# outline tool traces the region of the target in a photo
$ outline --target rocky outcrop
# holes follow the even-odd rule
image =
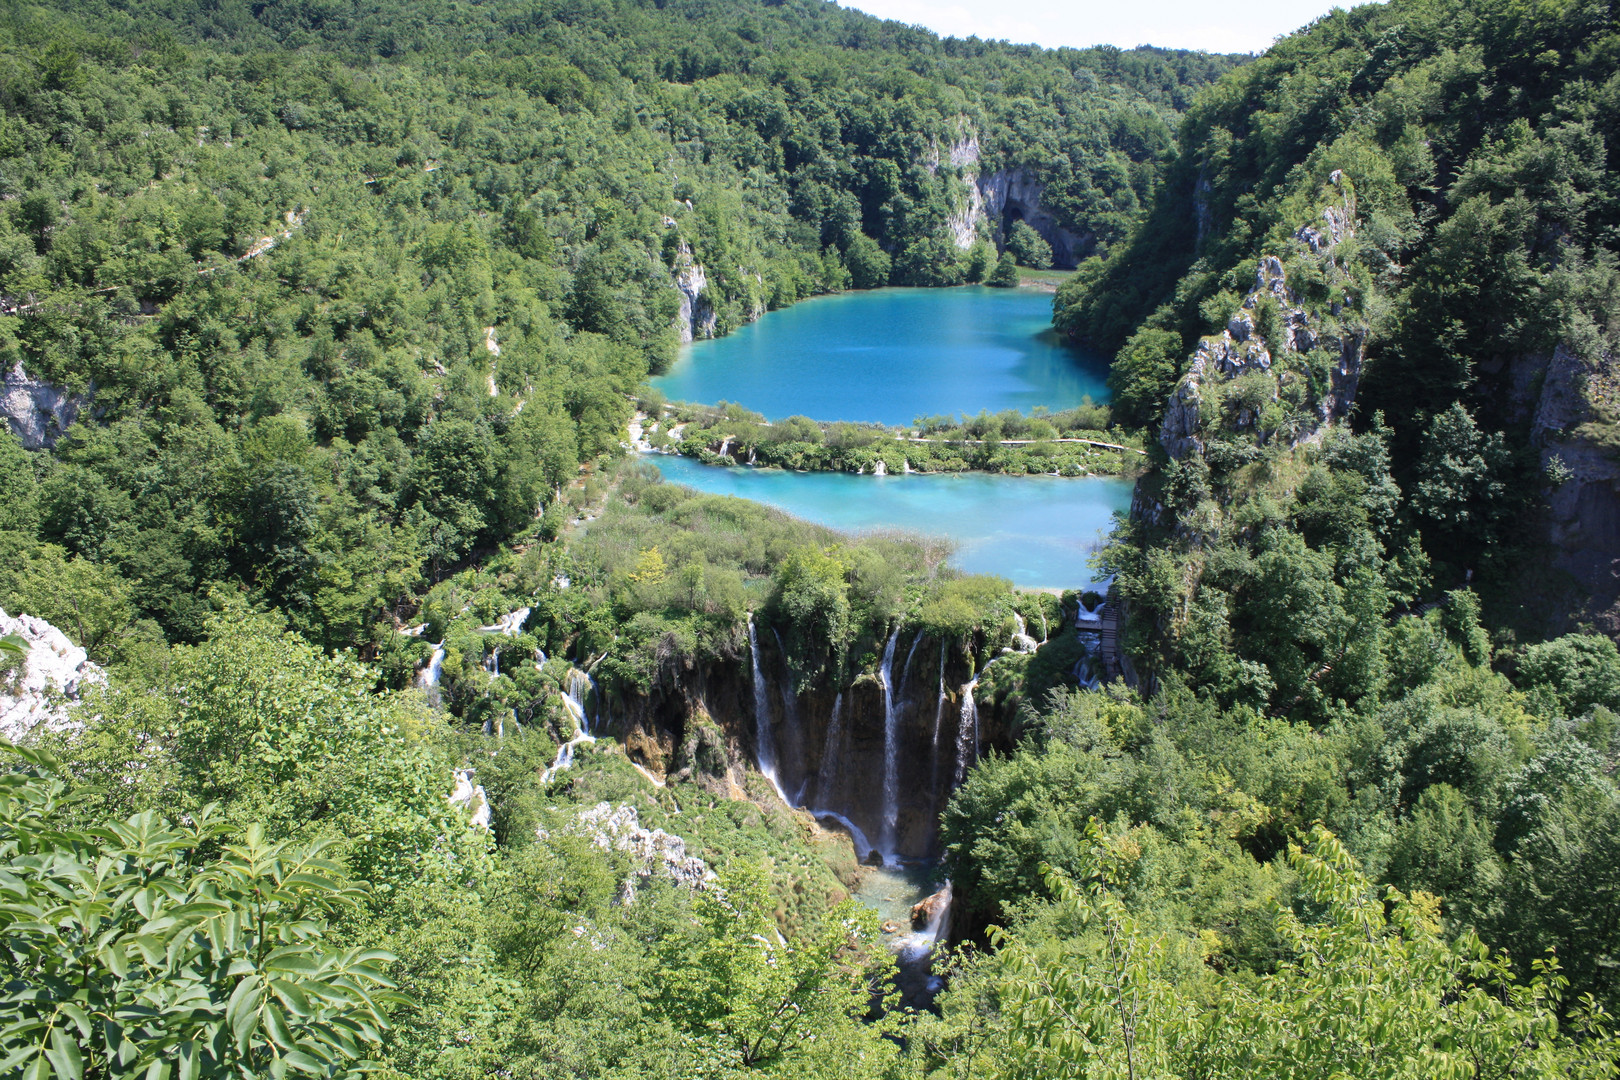
[[[50,384],[28,377],[20,362],[4,377],[3,395],[0,406],[11,429],[25,447],[31,450],[53,447],[60,436],[75,422],[87,400],[87,396],[74,395]]]
[[[1316,438],[1325,425],[1344,418],[1354,403],[1365,359],[1366,330],[1339,301],[1331,304],[1332,327],[1320,313],[1309,312],[1287,283],[1284,262],[1274,255],[1259,259],[1253,288],[1221,333],[1202,339],[1169,401],[1159,438],[1169,456],[1179,459],[1203,452],[1208,435],[1218,427],[1250,432],[1261,442],[1281,436],[1296,444]],[[1221,386],[1255,372],[1270,375],[1274,381],[1265,395],[1267,401],[1278,402],[1285,381],[1304,377],[1290,370],[1309,354],[1318,363],[1326,352],[1331,358],[1325,386],[1309,386],[1308,415],[1287,417],[1286,427],[1263,428],[1252,390],[1235,407],[1222,399]],[[1355,200],[1341,172],[1332,173],[1329,184],[1343,194],[1321,211],[1322,229],[1305,225],[1294,234],[1301,250],[1332,260],[1336,246],[1354,234]],[[1277,323],[1269,344],[1258,331],[1263,305]],[[1272,345],[1279,347],[1280,356],[1272,356]]]
[[[19,636],[29,645],[26,655],[13,661],[0,679],[0,736],[15,742],[35,732],[70,730],[82,726],[73,714],[84,689],[106,681],[105,672],[61,631],[45,620],[24,615],[13,618],[0,609],[0,636]]]
[[[1571,578],[1577,586],[1564,620],[1554,616],[1549,631],[1564,632],[1585,623],[1612,637],[1620,638],[1620,455],[1612,447],[1613,437],[1599,438],[1602,429],[1615,430],[1613,425],[1605,424],[1593,405],[1594,398],[1615,397],[1620,389],[1620,358],[1606,352],[1588,361],[1562,343],[1549,356],[1523,358],[1510,373],[1520,417],[1530,419],[1532,445],[1538,450],[1547,484],[1545,536],[1552,550],[1551,566]]]
[[[1090,253],[1095,244],[1092,236],[1074,232],[1059,223],[1042,199],[1046,188],[1027,167],[1007,168],[981,172],[981,149],[976,133],[964,130],[942,155],[939,145],[933,145],[927,164],[932,172],[945,163],[959,170],[963,182],[957,206],[947,215],[947,226],[958,248],[965,250],[983,236],[1003,245],[1006,231],[1018,220],[1024,220],[1052,246],[1054,266],[1071,269]]]
[[[717,318],[713,305],[707,294],[708,282],[706,270],[701,263],[695,261],[690,245],[684,239],[679,246],[673,271],[676,286],[681,296],[680,306],[676,317],[676,327],[683,343],[699,338],[712,338],[715,334]]]
[[[687,854],[684,839],[660,829],[646,829],[640,825],[637,808],[624,804],[615,807],[605,801],[581,812],[564,831],[583,837],[602,850],[628,854],[631,864],[630,873],[620,885],[619,902],[626,905],[633,903],[639,890],[657,876],[688,888],[700,888],[715,880],[716,876],[703,859]],[[550,833],[542,827],[537,834],[541,840],[549,839]]]

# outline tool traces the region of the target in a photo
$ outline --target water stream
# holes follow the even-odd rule
[[[896,862],[895,850],[898,819],[898,721],[892,675],[893,658],[901,625],[897,623],[886,645],[879,673],[879,679],[883,694],[884,712],[884,763],[881,842],[880,848],[886,865]]]

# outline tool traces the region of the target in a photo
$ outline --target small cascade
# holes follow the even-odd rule
[[[417,686],[425,691],[431,704],[437,705],[440,700],[439,686],[445,654],[445,648],[442,641],[434,645],[427,665],[417,675]]]
[[[1042,632],[1041,643],[1046,643],[1049,639],[1049,631],[1048,624],[1043,607],[1039,611],[1042,627]]]
[[[499,667],[500,648],[496,648],[492,652],[484,661],[483,665],[485,670],[491,673],[492,676],[499,676],[500,672]]]
[[[851,836],[858,860],[865,864],[869,857],[876,849],[870,842],[863,831],[843,814],[829,810],[817,810],[812,812],[813,816],[819,820],[831,820],[843,827]]]
[[[752,613],[747,624],[752,667],[752,676],[758,749],[758,768],[785,803],[789,801],[778,780],[776,749],[769,712],[768,691],[760,664],[757,634]]]
[[[933,794],[933,805],[932,812],[937,818],[943,794],[940,789],[940,737],[948,699],[944,677],[947,650],[942,640],[938,680],[938,694],[932,738],[931,755],[932,759],[930,789]]]
[[[824,805],[827,795],[833,788],[842,749],[843,732],[842,695],[841,690],[835,697],[819,770],[816,780],[816,800]]]
[[[892,681],[892,666],[900,627],[897,623],[887,643],[878,675],[883,694],[884,710],[884,764],[881,847],[885,864],[893,865],[898,818],[898,725]]]
[[[534,667],[537,672],[542,672],[547,659],[546,655],[543,649],[536,647],[534,651]]]
[[[956,751],[957,757],[953,788],[961,785],[965,778],[967,770],[978,759],[978,718],[974,694],[980,678],[976,677],[963,687]]]
[[[492,625],[478,627],[479,632],[488,633],[498,633],[504,636],[513,637],[521,633],[532,609],[528,607],[523,607],[503,616]]]
[[[572,766],[577,746],[596,741],[591,734],[585,706],[586,695],[594,691],[594,684],[588,675],[576,669],[570,669],[566,690],[561,700],[575,724],[575,735],[561,746],[552,766],[543,772],[539,782],[548,783],[559,772]]]
[[[1027,633],[1027,624],[1022,615],[1014,610],[1013,617],[1016,623],[1017,629],[1013,637],[1013,648],[1020,653],[1032,653],[1036,651],[1039,643]]]

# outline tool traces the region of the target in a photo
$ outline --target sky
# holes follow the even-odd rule
[[[842,4],[880,17],[924,26],[943,35],[1007,40],[1050,47],[1107,44],[1128,48],[1141,44],[1219,52],[1259,52],[1270,46],[1277,37],[1292,32],[1336,6],[1356,6],[1357,0],[1227,0],[839,0]]]

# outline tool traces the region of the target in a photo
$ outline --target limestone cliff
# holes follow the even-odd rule
[[[757,697],[748,655],[701,663],[683,662],[676,688],[615,699],[605,709],[630,758],[654,776],[700,783],[722,796],[741,797],[747,788],[747,774],[761,758],[761,704],[774,753],[777,782],[789,803],[852,829],[861,856],[879,844],[884,832],[886,701],[881,678],[865,673],[846,685],[825,685],[798,693],[789,661],[767,627],[759,635],[759,668],[764,683]],[[938,816],[963,768],[992,746],[1010,750],[1014,717],[983,694],[976,708],[964,708],[964,693],[972,678],[971,659],[960,647],[904,629],[895,637],[889,698],[895,718],[897,815],[893,836],[893,853],[918,858],[937,855]]]
[[[1072,268],[1093,251],[1094,237],[1065,227],[1043,201],[1045,186],[1030,168],[1020,166],[984,171],[981,166],[981,147],[976,133],[965,129],[943,153],[936,144],[932,149],[927,163],[932,171],[945,163],[960,171],[961,185],[954,208],[948,216],[948,227],[957,246],[965,250],[982,236],[1002,246],[1006,232],[1018,219],[1026,222],[1052,246],[1055,267]]]
[[[712,338],[715,333],[717,318],[714,307],[707,293],[708,287],[707,272],[702,264],[694,260],[690,245],[684,239],[679,246],[673,273],[676,286],[681,296],[680,306],[676,318],[676,327],[683,343],[699,338]]]
[[[45,620],[25,615],[11,617],[0,609],[0,636],[18,636],[28,643],[28,650],[0,679],[0,736],[15,742],[35,732],[66,730],[80,726],[73,713],[82,692],[90,686],[105,682],[105,671],[88,659],[86,651],[73,643],[64,633]]]
[[[1610,350],[1599,351],[1594,359],[1584,359],[1566,344],[1559,344],[1550,356],[1522,358],[1510,373],[1516,405],[1530,420],[1532,445],[1539,456],[1546,485],[1544,535],[1552,551],[1551,565],[1575,583],[1572,609],[1553,616],[1550,632],[1566,631],[1584,623],[1612,637],[1620,637],[1620,435],[1611,410],[1620,400],[1620,363]]]
[[[10,428],[27,449],[52,448],[58,439],[77,419],[86,401],[84,396],[71,394],[58,387],[29,377],[19,362],[12,370],[4,375],[3,396],[0,407]]]
[[[1159,440],[1172,459],[1203,453],[1208,439],[1236,435],[1264,443],[1280,437],[1295,445],[1316,438],[1325,426],[1346,416],[1353,405],[1365,361],[1366,327],[1342,296],[1329,302],[1326,311],[1311,310],[1289,286],[1283,261],[1274,255],[1260,258],[1253,287],[1221,332],[1201,340],[1169,401]],[[1321,211],[1322,229],[1307,224],[1294,233],[1299,255],[1314,258],[1332,276],[1338,244],[1354,235],[1356,212],[1353,188],[1340,172],[1334,171],[1329,183],[1340,195]]]

